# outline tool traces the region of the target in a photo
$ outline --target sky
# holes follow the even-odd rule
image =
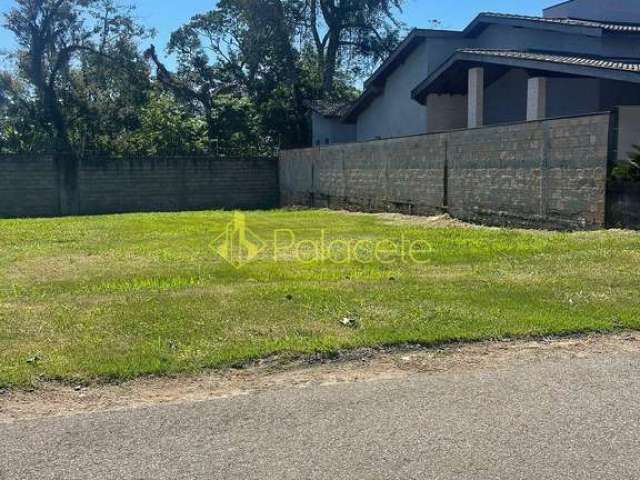
[[[432,20],[441,21],[444,28],[451,29],[462,29],[480,12],[487,11],[531,15],[541,15],[542,9],[559,2],[561,0],[406,0],[402,20],[410,27],[428,27]],[[212,9],[215,5],[215,0],[128,0],[128,4],[135,5],[140,21],[148,26],[153,27],[157,30],[157,35],[153,42],[159,50],[163,50],[171,33],[195,14]],[[13,44],[12,35],[4,29],[0,27],[0,51],[11,48]],[[0,0],[0,15],[5,13],[13,6],[14,0]]]

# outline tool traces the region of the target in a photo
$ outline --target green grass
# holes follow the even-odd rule
[[[560,233],[485,228],[433,227],[371,215],[356,215],[325,211],[248,212],[248,227],[267,240],[276,229],[293,229],[297,239],[316,239],[324,228],[328,239],[387,239],[426,240],[430,248],[419,254],[420,263],[402,261],[338,264],[328,261],[300,262],[281,240],[278,262],[265,250],[258,259],[237,270],[217,256],[209,246],[234,216],[224,212],[149,214],[50,219],[0,221],[0,387],[26,387],[44,380],[80,382],[126,379],[146,374],[171,374],[232,365],[272,354],[330,353],[339,349],[413,342],[428,344],[448,341],[640,328],[640,233],[619,231]],[[338,322],[345,316],[359,320],[356,328],[345,327]],[[312,250],[310,244],[301,245],[306,255]]]

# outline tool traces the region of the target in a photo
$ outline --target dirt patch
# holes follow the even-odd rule
[[[311,357],[287,362],[276,358],[261,361],[245,369],[217,371],[190,377],[140,379],[116,385],[99,385],[87,387],[79,387],[49,383],[34,392],[14,391],[0,392],[0,423],[28,419],[133,408],[168,403],[200,401],[242,395],[283,388],[303,388],[309,385],[402,378],[419,373],[436,373],[473,369],[499,369],[510,368],[521,362],[589,358],[613,352],[640,354],[640,332],[627,332],[618,334],[581,336],[557,339],[490,342],[471,344],[453,344],[439,348],[429,349],[409,346],[393,350],[376,350],[368,349],[346,352],[333,360]]]
[[[486,228],[481,226],[468,223],[453,218],[447,214],[425,217],[394,213],[382,213],[374,215],[382,219],[388,224],[395,224],[400,223],[410,225],[416,225],[431,228],[448,228],[452,227],[459,228]]]

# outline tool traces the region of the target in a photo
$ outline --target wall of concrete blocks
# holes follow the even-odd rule
[[[445,207],[445,182],[446,134],[432,135],[337,145],[326,147],[287,151],[281,152],[280,165],[281,200],[284,205],[305,205],[317,207],[355,209],[369,211],[398,211],[417,214],[430,214],[441,212]]]
[[[81,161],[74,178],[68,183],[53,156],[0,156],[0,217],[47,217],[63,215],[218,209],[263,209],[279,207],[279,196],[277,158],[239,159],[189,157],[122,159],[93,159]]]
[[[598,228],[605,226],[607,166],[610,152],[610,113],[577,117],[538,121],[393,139],[281,152],[280,162],[281,199],[284,205],[302,205],[375,211],[398,211],[417,214],[430,214],[447,211],[456,218],[492,224],[574,229]]]

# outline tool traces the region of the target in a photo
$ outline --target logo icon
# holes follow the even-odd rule
[[[235,212],[233,219],[226,227],[225,232],[212,241],[211,247],[220,257],[236,268],[242,267],[243,265],[256,259],[265,248],[265,242],[257,235],[247,228],[246,223],[246,215],[241,212]]]

